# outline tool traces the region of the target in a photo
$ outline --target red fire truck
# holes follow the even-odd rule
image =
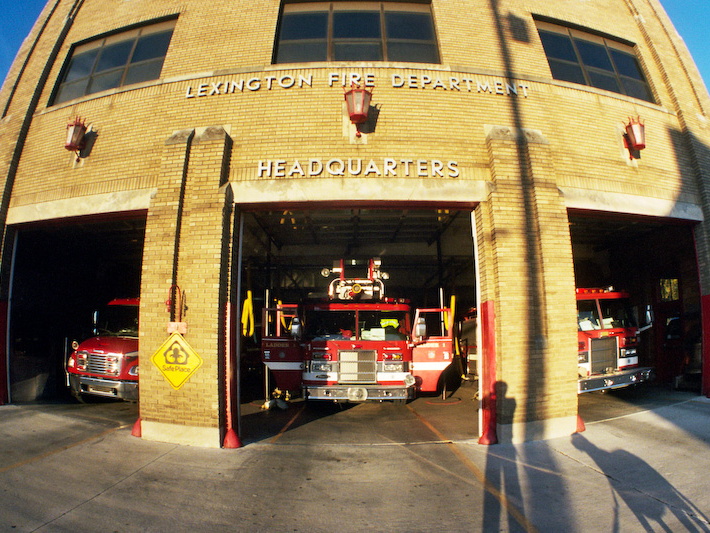
[[[80,343],[73,341],[72,346],[74,351],[69,355],[66,366],[67,380],[72,393],[80,401],[84,395],[93,395],[116,398],[133,401],[138,400],[138,374],[139,370],[138,349],[138,309],[139,301],[136,297],[126,299],[114,299],[108,303],[105,310],[94,313],[94,336]]]
[[[638,328],[629,304],[629,293],[622,291],[615,291],[613,287],[606,288],[580,288],[576,289],[578,330],[578,393],[620,388],[649,381],[652,376],[652,368],[639,366],[638,350],[640,333],[651,327],[650,309],[646,317],[648,325]]]
[[[442,374],[454,361],[453,340],[453,316],[450,308],[415,309],[413,317],[411,305],[405,300],[386,297],[384,283],[388,276],[380,270],[380,259],[370,259],[366,278],[346,278],[345,262],[341,261],[331,270],[325,268],[322,273],[327,277],[334,273],[339,275],[330,282],[327,298],[317,301],[306,301],[299,304],[280,304],[264,309],[261,355],[279,390],[302,394],[307,399],[343,402],[386,401],[404,403],[420,392],[437,392]]]

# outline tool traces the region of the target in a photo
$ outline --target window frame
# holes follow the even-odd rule
[[[160,79],[160,75],[172,40],[177,20],[175,15],[124,28],[75,43],[71,46],[50,97],[50,106],[59,105],[80,98],[84,98],[107,91]],[[170,33],[164,53],[134,62],[135,54],[142,39],[164,33]],[[105,69],[95,70],[104,58],[104,52],[125,43],[130,43],[125,59]],[[141,67],[150,67],[151,63],[156,63],[160,61],[157,76],[130,81],[131,71]],[[77,72],[72,69],[76,59],[85,55],[88,60],[86,73],[78,72],[78,76],[70,77]],[[92,89],[103,78],[111,74],[118,77],[118,82],[104,88]],[[78,91],[70,92],[68,97],[62,98],[62,92],[73,85],[79,87]],[[89,55],[92,51],[97,51],[93,58]]]
[[[283,2],[276,31],[272,60],[273,65],[321,62],[396,62],[427,64],[441,64],[441,55],[437,31],[430,1],[421,1],[397,2],[385,0],[367,1],[349,1],[327,0],[302,2],[295,1]],[[334,21],[338,12],[356,12],[377,13],[379,18],[379,37],[334,37]],[[431,32],[429,39],[404,39],[400,37],[389,37],[387,30],[387,13],[427,14]],[[282,40],[281,34],[284,27],[284,18],[295,13],[311,14],[326,13],[325,36],[308,39],[296,39]],[[424,45],[435,57],[436,61],[425,61],[390,59],[389,48],[406,41]],[[348,42],[363,45],[378,45],[381,53],[381,59],[364,58],[356,59],[343,58],[337,59],[337,45]],[[278,58],[287,46],[301,46],[305,44],[317,45],[324,44],[325,56],[317,59],[293,60],[286,58]]]
[[[656,104],[656,97],[645,68],[634,44],[628,41],[574,26],[561,24],[554,21],[543,20],[536,18],[535,21],[539,36],[553,79],[608,91],[628,97]],[[545,47],[543,33],[566,37],[574,55],[574,60],[551,56]],[[579,47],[579,43],[589,43],[603,47],[611,69],[585,63],[584,56]],[[618,65],[618,60],[622,57],[617,54],[623,54],[634,60],[634,65],[640,77],[635,77],[623,72],[623,68]],[[584,81],[555,76],[555,68],[565,67],[578,68]],[[601,87],[598,80],[604,77],[613,79],[618,90],[607,87]],[[638,91],[646,92],[647,97],[639,96]],[[629,89],[635,85],[637,90],[635,93]]]

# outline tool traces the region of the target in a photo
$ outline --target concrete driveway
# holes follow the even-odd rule
[[[574,436],[519,445],[477,445],[473,390],[463,386],[448,399],[421,398],[405,406],[377,404],[306,406],[295,401],[287,410],[262,411],[256,401],[243,406],[242,433],[244,446],[239,449],[206,449],[145,441],[130,435],[137,407],[121,403],[0,406],[0,491],[0,530],[15,531],[384,531],[709,531],[710,497],[705,477],[710,468],[710,400],[687,393],[663,393],[653,401],[644,395],[635,400],[613,395],[581,399],[585,410],[609,401],[613,416],[587,421],[587,431]]]

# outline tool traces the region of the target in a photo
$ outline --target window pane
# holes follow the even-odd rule
[[[598,88],[620,93],[622,92],[615,76],[614,75],[596,71],[588,71],[591,86]]]
[[[101,72],[115,68],[125,66],[128,60],[129,55],[133,47],[134,41],[125,41],[104,47],[101,51],[101,53],[94,72]]]
[[[345,42],[334,44],[334,60],[339,61],[382,61],[383,57],[381,43],[362,43]]]
[[[553,25],[541,22],[538,31],[554,78],[611,91],[652,102],[654,99],[639,64],[637,57],[629,46],[617,41],[588,34],[586,39],[580,30],[573,39],[566,34],[543,29]],[[560,30],[567,30],[561,26]]]
[[[280,44],[277,54],[276,63],[295,63],[302,62],[327,61],[327,45],[325,41],[320,42],[303,42]]]
[[[90,94],[117,87],[120,85],[121,77],[123,73],[124,69],[119,69],[112,71],[93,77],[86,93]]]
[[[405,43],[389,42],[388,43],[388,60],[398,62],[410,62],[433,63],[439,63],[438,51],[436,45],[432,44],[420,43],[415,44],[410,42]]]
[[[581,68],[577,65],[560,61],[550,60],[549,62],[552,73],[554,79],[562,80],[580,84],[587,84],[587,83]]]
[[[637,60],[633,55],[619,51],[619,50],[610,49],[611,54],[615,64],[617,71],[620,75],[627,76],[639,80],[643,80],[645,79],[639,67]]]
[[[157,79],[159,79],[163,63],[163,58],[161,58],[130,66],[126,74],[123,84],[125,85]]]
[[[163,32],[146,35],[138,39],[131,61],[133,63],[165,56],[172,36],[172,32]]]
[[[621,80],[626,95],[651,102],[655,101],[646,83],[628,78],[622,78]]]
[[[56,103],[59,103],[83,96],[86,94],[86,87],[90,78],[84,78],[80,80],[72,83],[66,83],[61,86],[56,98]]]
[[[675,301],[680,299],[679,294],[679,286],[678,279],[659,279],[661,301],[667,302],[670,301]]]
[[[548,58],[554,58],[577,62],[578,60],[570,39],[568,36],[560,34],[540,31],[541,40],[546,54]]]
[[[282,18],[280,34],[280,40],[286,40],[326,38],[327,34],[328,12],[317,12],[315,13],[299,13],[285,14]]]
[[[382,2],[369,1],[360,3],[361,9],[350,7],[357,2],[307,2],[286,10],[282,15],[274,62],[279,63],[321,61],[399,61],[439,63],[439,55],[431,13],[427,12],[429,8],[417,2],[409,12],[406,3],[386,4]],[[391,9],[383,13],[383,5]],[[312,8],[319,11],[305,11]]]
[[[74,56],[71,61],[68,71],[64,80],[68,82],[76,79],[90,76],[94,62],[99,51],[99,48]]]
[[[607,70],[613,72],[613,68],[605,46],[596,43],[575,39],[575,43],[585,66]]]
[[[167,21],[138,29],[134,29],[85,43],[76,48],[79,52],[74,54],[70,61],[64,78],[60,81],[53,104],[59,103],[75,98],[118,87],[125,83],[136,83],[159,78],[167,50],[172,36],[174,21]]]
[[[333,14],[333,39],[350,38],[380,38],[381,34],[380,27],[380,14],[376,12],[355,11],[357,12],[337,12]]]
[[[406,39],[434,41],[434,33],[431,18],[427,13],[410,13],[388,12],[385,15],[386,31],[388,39]]]

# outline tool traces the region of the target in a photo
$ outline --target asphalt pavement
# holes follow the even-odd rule
[[[699,395],[662,390],[580,398],[581,411],[589,413],[585,431],[568,437],[516,445],[481,446],[476,441],[476,404],[472,388],[464,386],[447,398],[420,398],[402,407],[390,404],[314,405],[296,401],[286,409],[262,410],[257,400],[243,406],[241,449],[208,449],[148,441],[130,435],[137,410],[133,404],[101,402],[88,405],[61,403],[0,406],[0,531],[41,532],[248,531],[335,532],[521,531],[560,532],[710,531],[710,400]]]

